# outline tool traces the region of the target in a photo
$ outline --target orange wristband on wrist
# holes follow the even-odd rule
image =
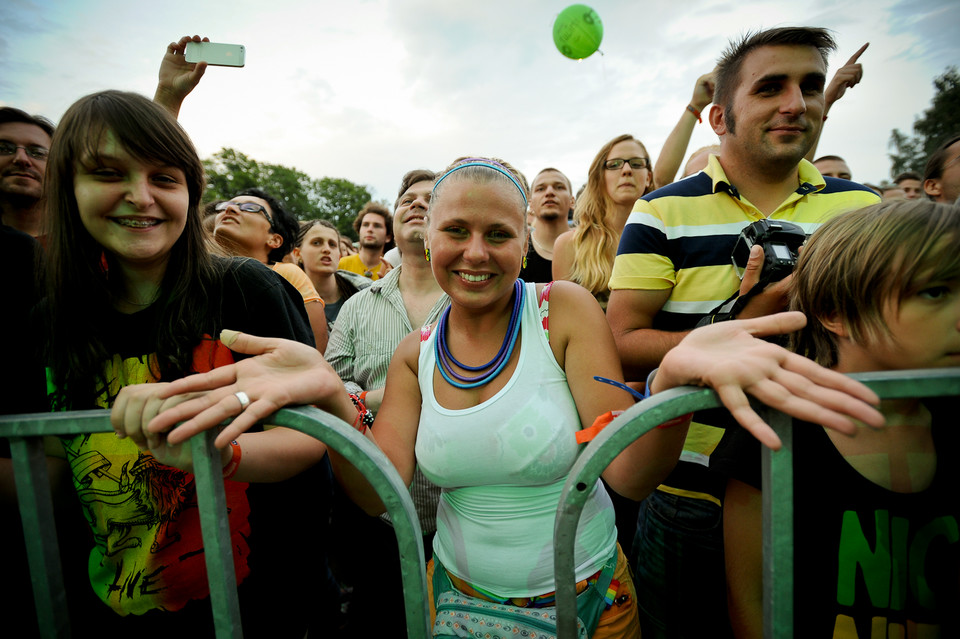
[[[236,440],[229,442],[232,450],[232,456],[229,462],[223,469],[223,479],[226,480],[231,479],[236,473],[239,467],[242,455],[242,451],[240,446]]]
[[[590,427],[578,431],[575,436],[577,444],[584,444],[592,440],[612,421],[624,411],[609,411],[597,417],[594,422]]]

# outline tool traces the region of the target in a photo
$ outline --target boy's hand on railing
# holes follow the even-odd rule
[[[169,407],[164,406],[146,426],[146,431],[152,435],[166,433],[169,444],[179,444],[194,434],[217,426],[227,419],[234,419],[216,439],[216,445],[221,448],[259,421],[285,406],[322,403],[324,409],[345,419],[352,419],[356,412],[339,377],[316,349],[294,341],[277,338],[265,338],[226,330],[221,333],[221,341],[233,351],[256,356],[207,372],[186,377],[166,385],[158,399],[170,399],[190,393],[198,393]],[[239,390],[245,392],[251,402],[244,409],[236,394]]]
[[[654,392],[675,386],[691,384],[712,387],[736,420],[766,446],[776,450],[782,445],[779,438],[750,407],[747,393],[771,407],[797,418],[850,434],[855,432],[854,419],[878,428],[884,424],[883,416],[872,406],[879,403],[877,396],[864,385],[846,376],[822,367],[810,360],[759,338],[797,331],[806,324],[803,313],[788,312],[753,319],[722,322],[696,329],[664,357],[653,384]]]

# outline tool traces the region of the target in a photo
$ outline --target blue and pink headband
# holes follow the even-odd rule
[[[526,207],[527,203],[527,198],[525,190],[520,183],[506,167],[496,161],[479,158],[467,158],[446,172],[439,178],[436,181],[433,188],[434,195],[437,188],[444,179],[453,173],[464,168],[476,166],[482,166],[496,171],[507,177],[516,186],[522,197]]]

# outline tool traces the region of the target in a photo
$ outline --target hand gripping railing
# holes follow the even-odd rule
[[[632,407],[602,430],[581,454],[571,470],[561,494],[554,533],[558,639],[574,639],[577,635],[576,596],[574,566],[574,545],[577,527],[586,499],[599,476],[614,458],[635,440],[660,424],[683,414],[722,406],[712,390],[683,386],[660,393]],[[793,471],[791,417],[767,407],[757,406],[765,420],[783,441],[783,449],[777,454],[762,446],[763,558],[763,590],[764,638],[785,638],[793,637]],[[883,399],[960,396],[960,368],[858,374],[850,376],[864,383]]]
[[[40,630],[43,637],[70,637],[70,628],[53,513],[53,506],[42,437],[49,435],[72,435],[112,431],[107,410],[81,411],[0,416],[0,437],[9,438]],[[386,456],[371,442],[342,420],[311,406],[282,410],[267,419],[267,423],[294,429],[316,438],[341,455],[368,479],[385,505],[398,538],[408,633],[410,637],[428,637],[429,616],[423,547],[419,521],[407,488]],[[241,637],[242,633],[220,457],[213,444],[216,432],[208,431],[191,439],[197,494],[210,592],[217,638]]]

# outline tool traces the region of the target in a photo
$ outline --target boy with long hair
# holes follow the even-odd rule
[[[960,441],[960,432],[948,412],[956,398],[883,400],[880,408],[888,424],[882,429],[861,427],[853,437],[807,424],[794,430],[794,489],[795,493],[794,602],[796,636],[833,637],[916,636],[956,636],[955,612],[960,588],[960,499],[956,497],[960,468],[948,458]],[[960,364],[960,208],[926,201],[889,201],[834,218],[819,229],[804,247],[795,272],[792,309],[806,313],[808,325],[792,337],[793,350],[842,373],[954,367]],[[737,637],[761,637],[763,589],[774,585],[762,583],[760,466],[756,446],[738,436],[718,455],[731,474],[726,490],[724,532],[730,614]]]

